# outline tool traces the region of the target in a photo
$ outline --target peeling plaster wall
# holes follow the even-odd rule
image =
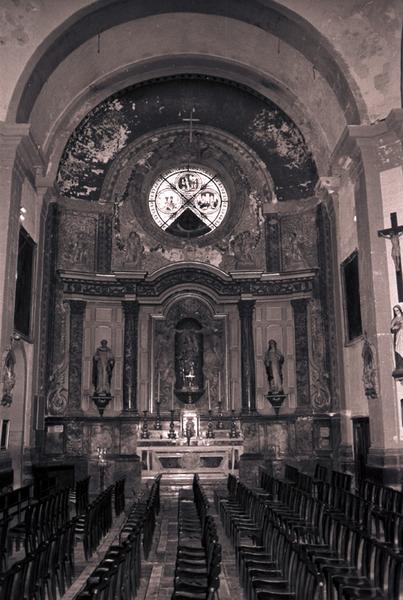
[[[250,146],[266,164],[274,183],[277,200],[297,199],[312,196],[317,178],[316,169],[309,150],[299,129],[281,109],[271,102],[228,84],[207,79],[177,78],[126,90],[102,103],[87,116],[72,136],[65,150],[59,170],[58,181],[60,192],[65,196],[95,201],[99,198],[103,179],[108,167],[123,149],[135,139],[160,127],[179,124],[195,110],[193,116],[201,126],[205,124],[230,133]]]
[[[2,75],[2,84],[0,90],[0,119],[4,120],[13,91],[19,77],[34,53],[46,37],[57,27],[82,7],[92,3],[88,0],[75,0],[67,2],[59,0],[2,0],[0,7],[0,71]]]
[[[368,109],[370,122],[384,118],[390,110],[401,106],[400,79],[400,60],[403,12],[403,3],[399,0],[344,0],[337,2],[333,0],[312,0],[308,2],[299,0],[282,0],[281,4],[302,15],[328,39],[343,59],[361,92]]]

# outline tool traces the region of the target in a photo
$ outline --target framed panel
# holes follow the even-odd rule
[[[27,338],[30,336],[32,307],[32,287],[34,267],[35,250],[36,244],[22,226],[20,227],[18,249],[17,272],[14,317],[14,329]]]
[[[342,276],[343,294],[345,322],[345,332],[346,342],[350,342],[362,335],[362,326],[360,296],[359,275],[358,252],[356,249],[341,265]]]

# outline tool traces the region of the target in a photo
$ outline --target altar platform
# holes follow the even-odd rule
[[[157,439],[139,440],[138,445],[138,452],[141,458],[142,472],[142,479],[153,479],[158,472],[163,474],[165,480],[170,479],[176,482],[188,479],[190,474],[197,472],[201,476],[205,475],[210,479],[223,479],[230,473],[237,473],[239,468],[239,459],[243,452],[243,442],[241,438],[230,439],[224,431],[222,435],[218,435],[213,439],[200,438],[190,440],[189,446],[186,439],[180,438],[176,440],[161,440]]]

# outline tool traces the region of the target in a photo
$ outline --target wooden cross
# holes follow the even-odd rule
[[[398,301],[403,303],[403,288],[402,265],[402,261],[399,238],[403,233],[403,225],[398,226],[396,212],[390,213],[391,228],[379,230],[377,235],[391,240],[392,246],[391,255],[395,266],[397,286],[398,296]]]
[[[193,117],[193,112],[194,114],[195,110],[194,106],[190,112],[190,117],[188,118],[183,118],[182,120],[185,122],[189,122],[189,141],[190,145],[192,143],[193,125],[194,122],[198,122],[201,120]]]

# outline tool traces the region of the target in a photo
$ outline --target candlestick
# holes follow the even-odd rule
[[[232,387],[231,404],[231,409],[234,410],[234,406],[235,390],[235,381],[232,381]]]
[[[208,379],[207,384],[208,401],[208,407],[210,411],[211,409],[211,405],[210,388],[210,383]]]
[[[161,402],[160,401],[160,373],[158,370],[157,385],[157,403]]]
[[[128,408],[130,409],[132,408],[131,401],[131,386],[129,383],[128,390]]]
[[[174,382],[172,382],[171,400],[171,409],[174,410]]]

